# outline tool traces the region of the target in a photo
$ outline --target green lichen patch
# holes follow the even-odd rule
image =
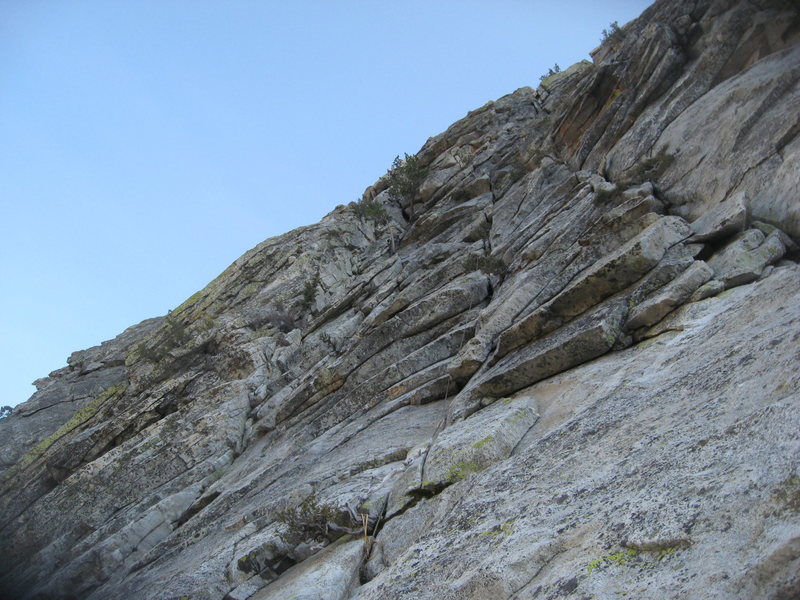
[[[475,449],[481,449],[493,440],[493,436],[489,435],[474,443],[471,447]]]
[[[463,480],[471,474],[480,471],[481,469],[479,465],[473,461],[460,461],[450,466],[447,475],[447,479],[452,482]]]
[[[592,574],[593,571],[601,567],[608,566],[622,566],[632,561],[638,557],[639,553],[636,549],[628,548],[616,553],[611,554],[597,558],[589,562],[586,567],[587,576]]]
[[[673,554],[680,549],[676,547],[670,547],[661,549],[656,552],[656,557],[658,561],[662,560]]]
[[[687,548],[691,545],[691,540],[684,538],[671,538],[639,543],[623,542],[627,546],[618,552],[597,558],[589,562],[586,567],[586,576],[591,575],[594,570],[608,566],[619,567],[625,565],[634,566],[640,569],[655,569],[658,563],[667,559],[678,552]]]
[[[488,530],[483,532],[482,535],[485,536],[498,537],[503,535],[508,536],[512,534],[514,530],[513,525],[516,519],[510,519],[500,524],[495,526]]]
[[[524,409],[518,408],[515,411],[514,416],[510,419],[509,424],[511,425],[515,425],[519,423],[529,415]]]

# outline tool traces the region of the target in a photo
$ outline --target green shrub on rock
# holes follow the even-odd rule
[[[561,72],[561,70],[560,66],[556,63],[553,67],[548,69],[548,72],[540,76],[540,81],[543,81],[552,76]]]
[[[375,199],[363,199],[356,202],[355,207],[356,214],[362,219],[367,220],[371,220],[378,224],[384,224],[388,222],[388,215],[383,205]]]
[[[616,43],[622,40],[625,36],[623,31],[619,26],[617,21],[615,21],[610,24],[608,29],[603,28],[601,43],[611,42],[612,43]]]
[[[312,306],[316,297],[317,287],[320,281],[319,272],[317,271],[313,277],[307,281],[304,286],[302,299],[299,304],[302,308],[309,310]]]
[[[392,200],[398,202],[401,206],[412,204],[422,182],[427,174],[427,169],[422,166],[421,161],[416,155],[408,155],[407,152],[402,160],[399,156],[395,157],[391,167],[388,172],[388,183],[389,195]]]
[[[325,540],[332,541],[345,534],[347,529],[354,525],[351,519],[334,506],[317,502],[316,496],[312,494],[297,506],[283,509],[277,512],[276,520],[286,525],[287,531],[283,534],[284,540],[291,545],[310,540]]]
[[[465,262],[465,266],[468,271],[472,271],[479,270],[486,274],[504,275],[507,270],[507,266],[501,258],[492,256],[482,256],[470,255]]]

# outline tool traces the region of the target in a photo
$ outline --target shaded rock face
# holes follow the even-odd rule
[[[69,366],[37,382],[38,393],[0,422],[0,590],[9,598],[375,599],[426,598],[793,598],[800,595],[800,373],[800,270],[797,265],[800,84],[800,17],[792,2],[659,1],[578,65],[480,108],[426,143],[416,156],[416,189],[399,195],[384,177],[365,191],[362,203],[338,207],[319,223],[261,243],[168,316],[134,326],[112,341],[69,357]]]

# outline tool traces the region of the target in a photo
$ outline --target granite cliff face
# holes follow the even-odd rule
[[[360,203],[338,207],[319,223],[264,241],[166,317],[143,322],[100,346],[71,355],[68,366],[37,382],[37,393],[0,424],[0,587],[7,598],[375,599],[674,598],[795,598],[800,596],[800,274],[796,241],[800,236],[800,16],[792,1],[662,0],[610,38],[586,61],[471,112],[366,191]]]

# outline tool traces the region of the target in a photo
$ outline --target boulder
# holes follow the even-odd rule
[[[322,598],[333,600],[344,600],[350,597],[359,583],[359,574],[364,552],[364,541],[344,538],[330,546],[312,558],[286,571],[279,580],[272,583],[251,596],[251,600],[318,600]]]
[[[718,280],[711,280],[701,286],[694,292],[690,298],[690,302],[696,302],[716,295],[722,292],[726,289],[724,283]]]
[[[727,237],[744,230],[747,224],[749,210],[746,196],[744,192],[738,192],[716,206],[691,223],[691,227],[694,234],[690,241],[707,241]]]
[[[765,267],[778,261],[785,253],[785,248],[779,233],[775,231],[766,236],[759,230],[751,229],[739,234],[718,253],[709,259],[708,263],[714,272],[714,278],[722,282],[726,289],[756,280],[761,274]]]
[[[660,289],[653,295],[640,304],[632,308],[625,327],[630,330],[653,325],[677,307],[686,302],[699,287],[707,282],[714,274],[712,269],[703,261],[696,261],[675,279]]]
[[[445,429],[434,441],[428,450],[422,471],[422,488],[435,490],[450,484],[463,480],[471,475],[507,458],[527,431],[531,428],[538,418],[535,399],[525,396],[513,399],[509,398],[499,400],[465,420]]]
[[[611,349],[619,337],[627,312],[626,306],[621,301],[604,306],[574,321],[542,340],[535,342],[500,360],[493,366],[478,376],[476,381],[468,386],[462,394],[468,393],[469,397],[486,396],[497,398],[517,391],[540,380],[602,355]]]

